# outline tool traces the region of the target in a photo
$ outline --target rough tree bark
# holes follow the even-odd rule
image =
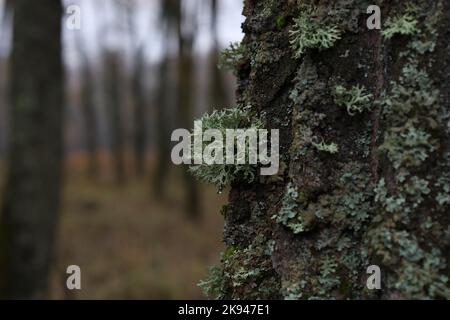
[[[227,247],[220,266],[215,268],[205,285],[207,292],[218,298],[283,298],[304,299],[327,298],[345,299],[368,298],[450,298],[449,277],[450,242],[449,212],[450,198],[450,110],[450,57],[448,43],[450,32],[450,1],[377,1],[382,10],[382,30],[368,30],[366,25],[368,1],[350,0],[330,1],[246,0],[243,48],[246,57],[236,63],[238,75],[238,104],[251,107],[264,120],[268,128],[280,129],[280,146],[281,168],[278,176],[266,178],[250,185],[234,185],[230,194],[230,204],[222,210],[226,221],[224,234]],[[367,268],[370,264],[381,267],[382,290],[367,290]],[[325,43],[339,33],[339,38]]]
[[[60,1],[46,0],[35,2],[16,0],[13,4],[14,14],[12,59],[10,71],[11,95],[11,136],[5,196],[1,213],[0,236],[0,293],[1,297],[25,299],[45,297],[47,289],[47,282],[53,255],[54,240],[60,206],[62,155],[63,85],[63,70],[61,40],[61,26],[62,6]]]

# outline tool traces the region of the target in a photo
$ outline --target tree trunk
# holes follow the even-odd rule
[[[61,50],[61,24],[62,6],[60,1],[46,0],[35,2],[24,0],[17,0],[13,2],[14,14],[12,63],[10,68],[11,94],[11,138],[5,195],[2,211],[0,230],[0,296],[7,298],[29,299],[34,298],[43,298],[47,291],[48,276],[53,258],[53,250],[60,207],[62,156],[63,92],[63,66]]]
[[[138,51],[135,55],[135,65],[133,75],[132,84],[134,108],[134,147],[136,171],[137,175],[141,178],[146,172],[146,124],[147,122],[145,89],[143,75],[145,64],[142,49],[138,49]]]
[[[87,170],[88,176],[92,179],[97,179],[99,172],[99,166],[97,156],[98,141],[97,122],[95,103],[94,81],[90,68],[89,62],[86,56],[83,57],[81,92],[81,104],[82,102],[81,111],[82,111],[85,128],[85,134],[84,132],[86,152],[87,150],[88,164]],[[84,56],[86,53],[83,53]]]
[[[194,62],[190,48],[188,45],[189,49],[183,50],[179,59],[180,67],[179,65],[178,84],[178,101],[177,105],[178,109],[178,123],[180,128],[188,128],[192,127],[193,119],[193,81],[195,81],[193,72]],[[187,170],[183,170],[183,175],[186,204],[186,212],[190,220],[198,220],[201,216],[201,212],[198,188],[198,184],[192,176]]]
[[[122,109],[122,103],[120,91],[121,82],[120,61],[118,53],[114,52],[105,52],[105,92],[107,104],[107,108],[110,120],[110,133],[114,175],[117,185],[122,186],[125,184],[126,178],[125,153],[125,130],[123,122]]]
[[[155,173],[152,182],[153,193],[154,197],[161,200],[166,198],[166,189],[169,172],[169,166],[171,162],[170,155],[170,129],[171,125],[169,123],[169,106],[167,94],[167,88],[169,84],[168,78],[169,68],[169,59],[166,54],[157,67],[158,83],[155,92],[154,106],[156,115],[155,130],[157,133],[157,162],[155,166]]]
[[[214,268],[206,288],[220,298],[354,299],[365,298],[450,298],[449,277],[450,239],[449,217],[450,193],[450,126],[449,95],[450,91],[448,41],[450,26],[450,1],[413,1],[403,2],[381,1],[382,30],[369,30],[366,25],[368,4],[362,1],[264,1],[245,0],[244,46],[245,56],[238,64],[239,85],[237,91],[239,104],[251,107],[265,122],[267,127],[280,130],[280,171],[277,177],[263,177],[252,185],[234,185],[230,194],[230,204],[224,208],[226,250],[220,267]],[[381,290],[369,290],[366,285],[370,264],[381,268]]]
[[[177,35],[179,48],[178,55],[178,63],[177,88],[178,92],[177,97],[177,125],[181,128],[188,128],[192,127],[194,116],[194,83],[195,79],[193,49],[194,42],[197,28],[196,21],[183,12],[181,1],[178,1],[176,17]],[[183,179],[185,191],[185,199],[186,211],[188,218],[194,221],[199,219],[202,215],[200,203],[198,185],[196,181],[188,171],[184,169],[183,174]],[[183,31],[183,24],[191,26]]]
[[[229,99],[226,82],[223,71],[219,69],[219,58],[220,54],[218,30],[218,5],[217,0],[211,0],[211,29],[213,46],[209,56],[209,89],[209,111],[211,111],[228,107]]]

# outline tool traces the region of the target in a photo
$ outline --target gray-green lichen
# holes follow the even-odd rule
[[[189,172],[195,177],[201,181],[214,185],[220,192],[226,187],[237,181],[241,182],[250,183],[254,181],[256,177],[256,166],[246,162],[246,164],[208,164],[204,163],[199,165],[193,165],[189,168]],[[205,114],[201,119],[203,127],[203,132],[209,129],[216,129],[220,131],[225,138],[227,129],[258,129],[262,127],[261,122],[253,118],[248,108],[232,108],[230,109],[224,109],[220,111],[214,111],[210,114]],[[226,144],[222,142],[223,154],[226,154]],[[250,148],[246,147],[246,154],[242,156],[248,157]],[[209,143],[204,142],[204,147]]]
[[[219,58],[219,63],[218,67],[221,69],[228,70],[232,71],[235,75],[238,67],[244,58],[245,54],[245,47],[240,43],[231,43],[230,46],[222,51]]]
[[[325,25],[318,20],[317,11],[313,6],[305,6],[299,17],[295,19],[295,23],[293,28],[290,32],[291,41],[290,41],[294,54],[295,58],[301,57],[307,49],[327,49],[332,47],[337,40],[341,39],[341,31],[334,25]]]
[[[403,35],[412,35],[418,33],[419,31],[417,27],[418,22],[414,16],[410,13],[406,13],[406,14],[392,18],[388,18],[388,19],[382,32],[382,34],[386,39],[390,39],[398,34]]]
[[[246,248],[242,248],[231,246],[222,254],[220,266],[211,267],[207,278],[198,284],[202,288],[205,295],[211,298],[218,299],[262,299],[271,297],[280,290],[277,282],[274,282],[271,272],[270,260],[267,259],[268,255],[267,249],[268,243],[264,237],[258,236],[253,240],[255,241]],[[236,294],[231,293],[236,291]]]
[[[371,109],[371,100],[373,95],[369,93],[366,93],[366,89],[362,86],[357,85],[348,90],[342,85],[337,85],[334,89],[333,95],[334,101],[337,105],[345,107],[349,115],[353,116],[357,114]]]
[[[290,229],[296,234],[300,233],[305,231],[305,224],[301,217],[298,213],[298,207],[299,195],[296,187],[291,184],[288,184],[287,189],[282,202],[282,206],[278,214],[273,216],[272,219]]]
[[[331,154],[335,154],[339,152],[339,148],[337,144],[335,143],[326,144],[326,143],[322,141],[323,142],[318,143],[314,143],[313,141],[312,145],[319,151],[326,152]]]

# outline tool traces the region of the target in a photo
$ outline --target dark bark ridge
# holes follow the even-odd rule
[[[238,105],[251,106],[269,128],[280,129],[281,169],[277,177],[263,178],[254,183],[232,185],[230,203],[222,210],[226,221],[224,233],[227,250],[223,253],[221,265],[212,268],[210,276],[200,284],[210,296],[218,298],[245,299],[273,299],[450,298],[449,276],[450,234],[448,210],[450,203],[450,171],[449,50],[447,41],[450,30],[450,1],[412,1],[405,3],[381,0],[383,31],[366,29],[368,2],[355,0],[332,1],[246,0],[244,12],[247,19],[243,26],[246,35],[237,52],[242,56],[235,64],[238,77]],[[382,273],[382,290],[372,290],[366,288],[367,267],[374,264],[380,266]]]

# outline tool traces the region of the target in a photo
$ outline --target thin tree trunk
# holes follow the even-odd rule
[[[97,154],[98,141],[97,122],[96,112],[94,99],[95,99],[93,76],[91,73],[88,60],[85,58],[83,63],[82,70],[81,99],[82,104],[81,108],[84,120],[85,128],[85,143],[88,159],[88,176],[93,179],[98,178],[99,168]]]
[[[170,159],[170,130],[168,108],[169,107],[167,93],[166,89],[169,84],[167,80],[169,69],[169,61],[167,56],[165,56],[158,66],[158,83],[155,95],[155,106],[156,118],[155,127],[157,134],[157,151],[158,151],[154,177],[152,183],[154,196],[158,199],[164,199],[166,195],[165,193],[166,189]]]
[[[110,132],[113,162],[113,173],[117,184],[120,186],[124,185],[126,180],[125,153],[125,132],[122,116],[122,103],[120,91],[120,83],[121,79],[120,66],[120,59],[117,53],[113,52],[105,52],[105,74],[106,94],[107,107],[109,111],[110,123]]]
[[[146,101],[144,83],[143,75],[145,64],[142,49],[139,49],[135,59],[135,68],[133,73],[132,88],[133,92],[134,110],[135,111],[134,118],[134,148],[135,156],[136,172],[140,178],[146,173],[146,125],[147,121],[146,106]]]
[[[193,125],[193,83],[194,79],[193,70],[194,62],[190,52],[183,52],[180,58],[180,62],[178,80],[178,122],[181,128],[191,128]],[[198,185],[196,181],[188,171],[184,169],[183,174],[186,199],[186,212],[189,218],[193,220],[198,220],[201,216],[201,211],[199,198]]]
[[[180,128],[193,128],[194,108],[193,102],[194,98],[194,85],[195,77],[194,68],[193,47],[195,32],[195,26],[190,34],[184,34],[181,29],[182,21],[182,15],[179,15],[178,28],[179,56],[178,78],[177,115],[177,122]],[[191,220],[198,220],[202,215],[199,196],[198,184],[188,171],[184,169],[183,176],[185,191],[186,213]],[[196,24],[192,20],[191,23]]]
[[[61,24],[62,6],[60,1],[48,0],[37,1],[17,0],[13,3],[14,8],[13,47],[10,73],[11,89],[11,139],[6,186],[0,226],[0,293],[2,297],[23,299],[42,298],[47,294],[49,272],[53,261],[56,229],[60,210],[62,158],[63,88],[63,70],[61,40]]]
[[[223,71],[219,69],[219,57],[220,53],[219,42],[219,38],[217,29],[218,19],[217,21],[218,13],[218,5],[217,0],[211,0],[211,29],[213,45],[209,58],[210,67],[209,92],[209,110],[212,111],[215,109],[219,109],[223,108],[228,107],[229,99],[226,83]]]
[[[220,109],[224,108],[229,107],[229,97],[226,83],[223,72],[218,66],[219,62],[219,47],[214,47],[210,54],[210,75],[209,100],[209,108],[211,112],[216,109]]]

